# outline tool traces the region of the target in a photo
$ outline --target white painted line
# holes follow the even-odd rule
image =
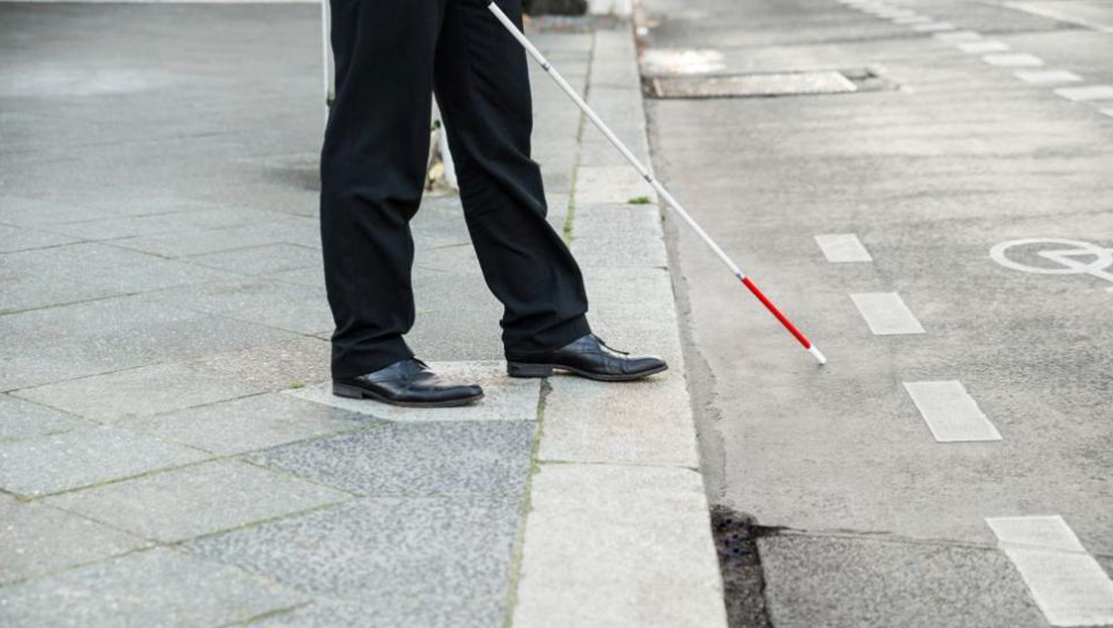
[[[1002,67],[1035,67],[1044,65],[1043,60],[1033,55],[1024,53],[1014,53],[1012,54],[991,54],[983,56],[982,60],[990,65]]]
[[[919,32],[929,32],[950,31],[956,29],[953,24],[946,22],[933,22],[929,23],[925,23],[913,25],[912,30]]]
[[[1097,562],[1085,549],[1065,521],[1059,515],[1041,516],[985,518],[986,522],[998,538],[998,545],[1020,573],[1037,605],[1052,626],[1093,626],[1113,624],[1113,583]]]
[[[1074,101],[1084,101],[1107,100],[1113,99],[1113,86],[1107,85],[1089,85],[1080,87],[1067,87],[1054,90],[1056,94],[1064,98]]]
[[[933,22],[933,18],[926,16],[908,16],[910,17],[898,18],[892,20],[894,24],[901,25],[907,25],[922,24],[930,22]]]
[[[814,237],[828,261],[834,263],[863,262],[872,262],[873,258],[868,251],[862,244],[856,234],[821,234]]]
[[[1109,108],[1105,109],[1101,109],[1100,112],[1101,113],[1107,116],[1112,117],[1113,117],[1113,108]]]
[[[903,384],[935,438],[939,442],[966,442],[1003,440],[995,427],[982,412],[975,401],[959,381],[927,381],[925,382],[907,382]]]
[[[913,17],[917,15],[914,11],[906,9],[888,9],[884,11],[877,11],[873,12],[874,15],[880,18],[892,20],[893,19],[909,17]]]
[[[1014,73],[1016,77],[1025,82],[1037,85],[1046,85],[1076,82],[1082,81],[1082,77],[1072,72],[1061,70],[1030,70],[1026,71],[1018,71]]]
[[[960,31],[942,32],[932,35],[936,39],[948,43],[963,43],[983,40],[983,36],[976,31]]]
[[[897,293],[863,293],[850,295],[861,314],[875,335],[921,334],[926,332],[911,311]]]
[[[983,41],[958,44],[958,48],[965,53],[980,54],[998,52],[1002,52],[1010,50],[1009,46],[1003,42],[995,41]]]

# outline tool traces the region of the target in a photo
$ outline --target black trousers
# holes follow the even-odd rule
[[[557,348],[589,332],[586,320],[587,303],[580,270],[560,237],[545,220],[547,210],[539,167],[530,158],[532,103],[524,51],[479,0],[332,0],[332,44],[336,62],[336,98],[331,111],[322,152],[321,228],[328,298],[337,328],[332,338],[332,371],[335,378],[364,374],[414,356],[402,338],[413,326],[415,314],[411,283],[414,246],[408,223],[418,209],[424,185],[429,146],[431,99],[434,92],[444,119],[458,179],[466,223],[488,287],[504,306],[503,339],[507,357],[524,356]],[[520,26],[520,0],[497,0],[500,7]]]

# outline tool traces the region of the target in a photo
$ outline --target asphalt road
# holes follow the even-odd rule
[[[670,218],[677,290],[685,305],[688,360],[693,376],[710,500],[752,515],[771,531],[758,542],[765,575],[766,616],[776,626],[1042,626],[1063,621],[1053,607],[1086,585],[1065,583],[1049,560],[1041,585],[1002,549],[986,518],[1058,515],[1107,574],[1113,573],[1113,274],[1107,249],[1113,246],[1113,117],[1113,100],[1070,100],[1055,89],[1113,84],[1113,5],[1107,2],[891,2],[883,19],[830,0],[644,0],[643,73],[739,73],[868,68],[885,81],[884,89],[847,94],[699,100],[651,100],[648,105],[655,166],[662,180],[740,264],[827,353],[831,364],[819,369],[684,227]],[[814,236],[825,234],[854,234],[873,260],[868,262],[830,263]],[[934,35],[898,21],[903,8],[977,35]],[[1000,440],[942,442],[935,437],[949,419],[962,435],[996,433]],[[907,309],[870,310],[866,294],[895,293]],[[1024,57],[981,58],[993,48],[959,47],[974,42],[1001,42],[1007,55],[1032,54],[1042,66]],[[1088,243],[1019,244],[993,259],[992,249],[1010,241],[1048,238]],[[879,334],[887,318],[924,332]],[[914,402],[917,382],[953,382],[941,391],[929,384]],[[1016,76],[1015,72],[1074,72],[1080,81],[1059,73]],[[1020,268],[1063,269],[1061,274],[1029,272]]]

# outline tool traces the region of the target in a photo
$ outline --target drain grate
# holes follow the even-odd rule
[[[646,82],[650,97],[666,99],[735,98],[854,93],[860,90],[861,82],[853,78],[872,78],[872,73],[865,71],[845,71],[828,70],[820,71],[764,73],[731,75],[665,76],[647,77]]]

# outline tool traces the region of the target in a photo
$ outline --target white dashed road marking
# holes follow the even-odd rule
[[[1100,112],[1105,115],[1108,116],[1113,117],[1113,108],[1108,108],[1106,109],[1101,109]]]
[[[1092,626],[1113,624],[1113,583],[1093,557],[1088,553],[1065,521],[1058,515],[1046,516],[1006,517],[986,518],[986,522],[998,538],[998,544],[1020,573],[1037,605],[1052,626]]]
[[[935,438],[939,442],[966,442],[1003,440],[1000,433],[979,408],[976,402],[967,392],[960,381],[927,381],[925,382],[907,382],[903,384]]]
[[[1035,67],[1044,65],[1044,61],[1034,55],[1023,53],[1015,53],[1013,54],[990,54],[982,57],[983,61],[991,65],[1003,67]]]
[[[1060,88],[1055,90],[1056,94],[1073,101],[1084,101],[1107,100],[1113,99],[1113,86],[1107,85],[1088,85],[1088,86]]]
[[[1032,84],[1041,85],[1059,84],[1063,83],[1078,82],[1082,80],[1082,77],[1072,72],[1061,70],[1028,70],[1026,71],[1018,71],[1013,74],[1019,79]]]
[[[992,53],[997,52],[1002,52],[1010,50],[1009,46],[1003,42],[995,41],[982,41],[966,43],[959,43],[958,48],[964,52],[974,54]]]
[[[856,234],[823,234],[814,236],[816,241],[828,261],[835,263],[858,262],[872,262],[873,258],[868,251],[862,244]]]
[[[918,24],[912,26],[913,30],[920,32],[929,32],[950,31],[955,29],[953,24],[946,22],[932,22],[928,23]]]
[[[897,293],[863,293],[850,295],[874,335],[922,334],[926,332],[917,319]]]

